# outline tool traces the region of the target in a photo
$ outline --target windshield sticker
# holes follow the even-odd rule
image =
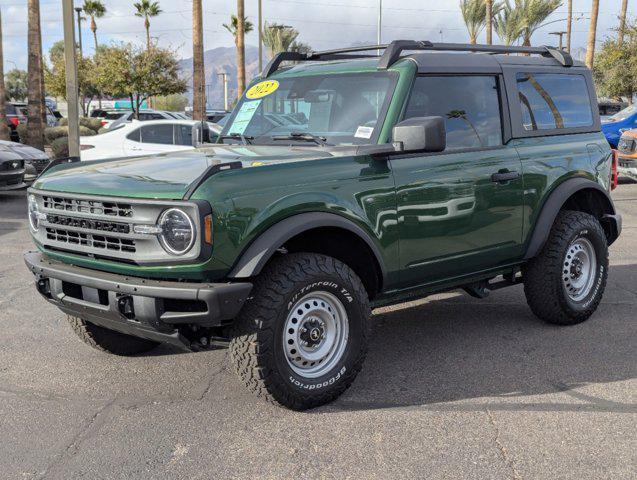
[[[241,106],[234,119],[231,126],[228,131],[229,134],[243,134],[254,115],[261,103],[261,99],[256,101],[252,101],[244,102]]]
[[[266,80],[268,81],[263,81],[256,84],[249,89],[246,94],[246,98],[251,99],[258,99],[269,95],[277,90],[279,86],[279,82],[275,80]]]
[[[373,127],[359,126],[358,127],[354,136],[357,138],[362,138],[369,139],[372,137],[373,131]]]

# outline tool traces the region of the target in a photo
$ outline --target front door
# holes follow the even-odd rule
[[[403,272],[403,280],[406,285],[417,285],[464,275],[507,263],[521,256],[523,219],[523,191],[521,163],[514,147],[503,145],[499,85],[498,76],[423,76],[416,79],[406,112],[406,117],[441,116],[446,119],[447,147],[444,152],[431,154],[409,154],[391,159],[396,184],[400,241],[400,261]]]

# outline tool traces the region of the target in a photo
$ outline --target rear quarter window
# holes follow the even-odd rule
[[[528,131],[563,129],[589,127],[593,125],[593,118],[588,88],[584,76],[575,74],[523,73],[516,73],[516,79],[524,129]]]

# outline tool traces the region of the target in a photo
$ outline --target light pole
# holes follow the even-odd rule
[[[79,158],[80,154],[79,137],[79,101],[76,57],[75,38],[73,12],[73,0],[62,0],[63,12],[64,44],[66,87],[67,104],[68,112],[68,146],[69,156]]]
[[[262,34],[263,30],[262,19],[262,0],[258,0],[258,58],[258,68],[260,74],[263,67],[262,65],[263,47],[263,41]],[[226,108],[227,111],[227,105]]]
[[[81,17],[82,8],[80,7],[75,7],[75,11],[77,12],[78,36],[78,42],[79,46],[80,58],[84,57],[83,56],[82,41],[81,26],[81,22],[83,19],[82,15]]]
[[[567,34],[569,32],[565,31],[558,31],[554,32],[549,32],[550,35],[555,35],[559,37],[559,49],[562,50],[563,48],[563,36]]]
[[[228,86],[227,73],[225,72],[224,72],[216,74],[223,77],[224,95],[224,110],[228,112]]]
[[[379,0],[378,14],[377,23],[377,45],[380,45],[382,40],[382,0]]]

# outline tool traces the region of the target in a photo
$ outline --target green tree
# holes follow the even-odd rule
[[[460,8],[464,22],[469,34],[469,39],[471,44],[476,44],[478,36],[485,26],[486,22],[486,3],[482,0],[460,0]]]
[[[231,15],[231,20],[229,24],[224,23],[223,26],[225,29],[233,35],[235,43],[236,45],[237,37],[237,32],[238,18],[235,14]],[[252,32],[254,28],[253,24],[249,21],[247,17],[244,17],[244,24],[245,34]]]
[[[303,54],[309,54],[313,52],[314,50],[310,45],[303,42],[299,42],[295,40],[289,47],[289,51],[302,53]]]
[[[521,37],[523,32],[523,26],[520,11],[510,5],[510,4],[507,0],[502,6],[499,12],[494,19],[494,28],[498,36],[503,43],[508,46],[512,45],[518,41]]]
[[[45,67],[45,83],[47,91],[54,96],[66,99],[66,79],[64,49],[64,41],[58,41],[49,49],[49,56],[50,66]],[[80,57],[78,53],[77,60],[77,66],[79,93],[81,101],[82,114],[87,117],[91,101],[98,95],[98,85],[95,73],[96,63],[91,57]]]
[[[95,19],[103,17],[107,10],[101,0],[85,0],[82,8],[85,13],[90,16],[91,21],[90,28],[93,34],[94,38],[94,42],[95,52],[99,51],[98,50],[98,42],[96,33],[97,27]]]
[[[598,94],[614,98],[624,97],[631,101],[633,92],[637,92],[637,22],[624,28],[623,42],[609,37],[605,40],[595,56],[595,61],[593,67],[593,73]]]
[[[17,69],[11,69],[5,76],[5,82],[6,98],[9,100],[18,101],[22,101],[27,97],[28,91],[28,74],[26,71]]]
[[[531,37],[536,30],[541,27],[547,18],[558,8],[562,5],[562,0],[515,0],[515,9],[518,10],[522,27],[522,37],[524,46],[531,46]]]
[[[179,76],[179,63],[174,51],[157,47],[147,50],[141,50],[129,44],[119,46],[101,47],[95,72],[99,89],[105,94],[115,97],[125,97],[130,99],[135,117],[139,115],[139,110],[144,101],[151,97],[185,93],[187,86],[186,81]]]
[[[278,24],[265,22],[263,34],[263,44],[267,47],[270,58],[274,57],[277,53],[289,50],[291,46],[295,41],[299,34],[297,30],[292,27]]]
[[[157,16],[162,12],[161,8],[158,1],[145,0],[141,0],[140,2],[133,4],[136,10],[135,15],[136,16],[144,18],[144,24],[146,32],[147,44],[147,48],[149,51],[151,47],[150,30],[150,18]]]
[[[161,96],[154,98],[154,107],[159,110],[171,111],[178,112],[183,112],[188,104],[189,102],[188,97],[182,94],[171,94],[169,95]]]

